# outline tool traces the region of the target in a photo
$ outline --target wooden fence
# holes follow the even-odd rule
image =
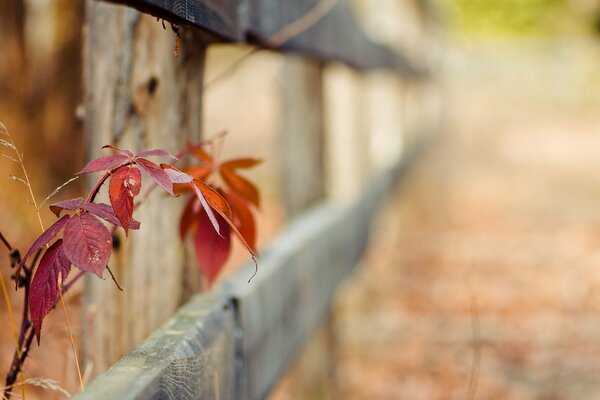
[[[174,240],[164,242],[159,235],[177,237],[172,222],[181,210],[155,198],[139,210],[145,223],[144,230],[131,236],[112,257],[111,267],[128,290],[119,295],[111,285],[91,279],[87,282],[85,355],[98,371],[109,370],[94,380],[76,399],[211,399],[258,399],[266,397],[329,310],[337,288],[359,262],[369,238],[369,226],[380,202],[430,141],[437,128],[434,99],[431,95],[435,70],[431,55],[435,23],[428,1],[406,0],[415,14],[407,19],[420,26],[422,41],[406,44],[404,53],[399,46],[377,44],[367,38],[355,20],[348,4],[341,0],[118,0],[127,7],[88,0],[85,56],[86,122],[90,158],[106,143],[133,148],[152,147],[177,148],[187,139],[199,139],[206,49],[213,42],[247,43],[279,52],[295,53],[308,58],[287,55],[281,94],[283,104],[282,138],[284,195],[287,212],[293,219],[281,235],[261,253],[259,274],[248,284],[254,265],[246,266],[210,293],[193,295],[199,288],[197,268],[188,262],[183,247]],[[369,155],[370,139],[363,109],[372,108],[368,100],[377,87],[393,92],[402,104],[388,104],[383,120],[403,131],[404,142],[393,140],[392,156],[376,158]],[[153,16],[178,25],[181,42],[180,56],[173,57],[173,41]],[[364,78],[371,71],[387,70],[389,75],[372,84]],[[348,142],[341,150],[329,145],[334,139]],[[138,346],[156,327],[163,325]]]

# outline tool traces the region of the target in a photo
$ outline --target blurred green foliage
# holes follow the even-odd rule
[[[589,34],[596,33],[596,23],[599,9],[593,3],[590,7],[589,1],[584,4],[580,1],[568,0],[446,0],[441,5],[448,8],[451,17],[450,24],[454,31],[462,36],[495,37],[540,37]]]

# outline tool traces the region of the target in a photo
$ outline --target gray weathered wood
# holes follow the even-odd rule
[[[315,204],[325,196],[324,169],[324,147],[322,67],[319,63],[315,63],[301,57],[293,56],[287,56],[281,74],[282,88],[281,92],[283,111],[282,131],[280,137],[281,144],[280,158],[282,190],[285,206],[288,218],[294,218],[311,205]]]
[[[102,146],[110,144],[136,151],[153,148],[164,148],[176,153],[187,141],[199,139],[200,129],[204,48],[200,39],[192,30],[182,31],[181,55],[175,56],[175,34],[169,30],[165,31],[154,18],[131,9],[110,4],[88,1],[87,6],[87,24],[85,70],[85,124],[88,158],[109,154]],[[194,281],[185,274],[197,272],[197,268],[185,270],[183,246],[177,241],[177,224],[182,202],[173,200],[156,190],[135,213],[135,217],[142,221],[141,229],[126,240],[121,230],[117,234],[119,239],[110,262],[110,267],[126,290],[120,293],[111,282],[91,277],[87,279],[84,346],[87,363],[93,364],[95,372],[100,373],[133,348],[170,317],[186,298],[187,293],[185,285]],[[146,178],[142,188],[142,193],[151,186]]]
[[[172,399],[176,400],[193,399],[236,399],[234,389],[235,355],[234,341],[235,331],[233,310],[230,303],[221,296],[196,296],[171,319],[143,343],[88,386],[86,390],[75,397],[79,400],[106,400],[110,399],[127,400]]]
[[[363,34],[358,26],[346,1],[338,0],[329,12],[311,24],[304,30],[282,41],[276,40],[275,35],[283,29],[308,14],[321,0],[134,0],[107,0],[117,3],[125,4],[174,23],[190,25],[219,35],[223,40],[244,43],[253,43],[262,47],[273,48],[305,54],[323,60],[343,62],[357,69],[395,69],[408,75],[417,77],[427,75],[426,69],[404,55],[373,42]]]

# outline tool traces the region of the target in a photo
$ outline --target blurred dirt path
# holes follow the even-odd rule
[[[338,306],[339,364],[338,375],[339,399],[396,399],[419,400],[466,399],[600,399],[600,170],[600,119],[596,99],[586,86],[596,81],[596,75],[588,75],[588,61],[572,53],[560,68],[546,63],[546,50],[517,52],[512,62],[488,49],[486,54],[460,54],[450,71],[451,106],[447,132],[386,206],[362,269],[354,281],[346,286]]]

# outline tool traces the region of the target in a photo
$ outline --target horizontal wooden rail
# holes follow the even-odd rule
[[[387,47],[376,43],[367,38],[358,26],[346,1],[337,0],[106,0],[116,3],[127,5],[172,23],[196,27],[214,33],[225,41],[256,44],[261,47],[272,48],[304,54],[325,61],[339,61],[359,70],[382,69],[393,69],[413,77],[423,77],[428,75],[427,70],[417,62]],[[429,10],[429,7],[423,6],[423,10]]]
[[[197,295],[160,329],[138,347],[90,384],[87,389],[74,398],[81,400],[114,399],[126,400],[141,399],[239,399],[253,400],[264,398],[286,370],[292,359],[317,326],[329,307],[338,286],[359,262],[367,243],[370,224],[379,205],[398,179],[405,173],[429,142],[423,139],[397,166],[378,178],[357,204],[344,210],[327,203],[317,206],[292,222],[287,229],[261,256],[259,272],[251,283],[246,282],[254,271],[254,265],[248,265],[239,270],[234,277],[222,283],[213,293]]]

